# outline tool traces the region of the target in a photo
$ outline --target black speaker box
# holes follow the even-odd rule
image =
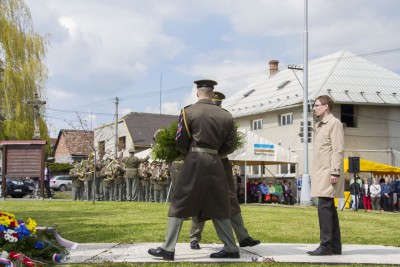
[[[359,173],[360,171],[360,157],[348,157],[348,172],[351,173]]]

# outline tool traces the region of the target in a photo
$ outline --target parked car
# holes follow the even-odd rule
[[[62,191],[71,190],[72,188],[72,179],[67,175],[61,175],[57,176],[54,176],[54,177],[50,179],[50,188],[51,188],[57,191]]]
[[[9,196],[9,195],[14,198],[21,198],[27,195],[31,195],[33,191],[33,184],[26,180],[21,178],[7,178],[6,183],[5,197]],[[0,196],[2,191],[0,184]]]

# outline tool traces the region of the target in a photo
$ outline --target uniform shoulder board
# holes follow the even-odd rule
[[[191,106],[193,104],[189,104],[191,105],[188,105],[182,108],[183,109],[185,109]]]
[[[231,113],[229,111],[223,108],[222,107],[223,110],[229,113]]]

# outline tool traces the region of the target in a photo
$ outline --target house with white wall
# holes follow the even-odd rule
[[[309,155],[309,171],[312,165],[313,130],[317,121],[312,114],[312,102],[318,95],[330,95],[335,102],[333,114],[343,122],[345,137],[345,157],[360,157],[368,160],[400,167],[400,75],[384,68],[348,51],[341,51],[309,62],[308,91],[309,106],[308,119],[311,129],[310,141],[308,145]],[[279,69],[278,60],[270,60],[270,72],[264,74],[246,87],[224,101],[223,107],[231,112],[242,130],[252,131],[298,154],[300,163],[296,166],[280,165],[268,171],[280,176],[292,177],[296,174],[304,171],[303,144],[300,136],[303,119],[303,76],[302,65],[292,68],[287,67]],[[252,166],[248,172],[255,174],[265,172],[260,166]]]
[[[153,142],[153,137],[156,131],[163,127],[167,127],[171,125],[171,123],[178,121],[178,115],[170,115],[136,112],[131,112],[118,120],[117,131],[115,122],[110,123],[99,126],[94,129],[94,143],[98,156],[102,155],[115,156],[115,143],[118,142],[117,149],[117,156],[127,157],[129,154],[128,150],[132,147],[135,147],[137,153],[149,148]],[[116,138],[116,132],[118,133]]]

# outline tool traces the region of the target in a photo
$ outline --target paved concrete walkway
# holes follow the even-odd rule
[[[220,251],[222,244],[201,244],[202,249],[198,250],[191,250],[188,243],[178,243],[175,252],[175,262],[182,262],[210,263],[223,262],[272,262],[295,263],[312,263],[335,264],[377,264],[400,265],[400,247],[373,245],[343,245],[343,255],[325,256],[309,256],[306,252],[314,249],[319,245],[315,244],[281,244],[265,243],[252,247],[240,249],[241,259],[210,259],[209,254]],[[163,261],[162,259],[153,257],[147,253],[147,249],[157,247],[161,243],[140,243],[130,244],[106,243],[104,244],[79,244],[77,250],[71,250],[67,263],[86,263],[119,262],[154,263]]]

